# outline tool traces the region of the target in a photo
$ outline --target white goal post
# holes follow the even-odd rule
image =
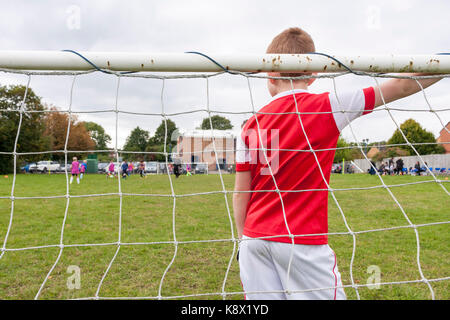
[[[101,69],[116,71],[206,72],[212,72],[223,71],[220,67],[202,56],[188,53],[147,53],[125,52],[78,52]],[[312,54],[207,54],[227,69],[245,72],[299,72],[303,71],[324,72],[342,72],[346,70],[342,65],[325,56]],[[450,73],[450,55],[363,55],[349,56],[335,55],[334,58],[355,71],[372,72],[395,72]],[[76,71],[93,69],[91,65],[72,52],[60,51],[0,51],[0,68],[9,69],[32,70],[71,70]]]

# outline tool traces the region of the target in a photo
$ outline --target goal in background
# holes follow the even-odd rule
[[[115,53],[84,53],[80,56],[71,52],[0,52],[0,67],[5,80],[0,79],[0,84],[6,83],[9,75],[21,75],[25,78],[26,89],[18,109],[0,111],[17,113],[18,117],[13,150],[0,150],[1,154],[13,158],[13,172],[8,194],[0,194],[2,204],[9,203],[9,209],[1,211],[3,239],[0,257],[0,272],[11,273],[22,253],[42,252],[44,262],[38,270],[20,263],[21,270],[14,277],[31,277],[30,282],[36,284],[34,298],[64,297],[86,299],[145,298],[149,299],[212,298],[234,299],[243,297],[242,288],[234,285],[238,280],[238,270],[235,258],[238,247],[238,240],[233,225],[230,197],[233,193],[232,182],[221,167],[217,156],[213,157],[217,163],[217,180],[210,189],[195,188],[197,181],[191,180],[191,189],[185,190],[178,186],[172,175],[168,174],[164,193],[152,188],[133,189],[119,178],[111,191],[83,193],[79,188],[76,192],[69,184],[70,172],[66,170],[60,192],[41,196],[38,188],[45,188],[45,182],[35,180],[29,183],[44,183],[36,188],[37,195],[22,193],[19,173],[20,158],[32,154],[64,154],[66,166],[77,151],[67,148],[71,127],[68,123],[63,150],[21,150],[18,144],[22,126],[28,115],[34,112],[51,112],[50,110],[34,111],[27,109],[27,95],[34,78],[69,78],[71,83],[67,96],[69,103],[61,112],[67,113],[70,119],[77,114],[110,113],[114,123],[114,146],[112,150],[88,150],[92,153],[110,151],[114,154],[116,166],[120,165],[119,158],[130,153],[120,149],[118,142],[123,116],[138,116],[166,123],[164,151],[141,153],[163,155],[167,166],[170,161],[170,152],[165,147],[171,138],[167,134],[167,120],[177,116],[201,114],[210,118],[215,114],[230,115],[257,116],[259,107],[254,101],[254,85],[267,79],[266,71],[313,71],[321,73],[312,77],[328,80],[339,97],[337,82],[343,76],[362,77],[376,85],[385,78],[411,76],[386,74],[397,72],[425,72],[450,75],[450,60],[448,56],[418,56],[328,57],[320,55],[244,55],[239,57],[214,55],[214,61],[197,54],[166,55]],[[432,117],[447,131],[448,109],[437,108],[431,104],[424,89],[421,89],[425,107],[412,109],[407,106],[395,109],[385,105],[377,109],[375,113],[386,113],[427,173],[426,179],[395,181],[376,172],[377,184],[333,186],[326,183],[330,197],[330,208],[340,220],[341,229],[330,224],[329,239],[340,238],[339,246],[334,250],[342,252],[344,263],[340,263],[347,295],[359,299],[365,296],[359,292],[377,287],[401,288],[409,285],[415,290],[420,287],[428,298],[436,298],[436,285],[442,292],[438,297],[448,297],[448,281],[445,245],[436,245],[436,240],[429,239],[434,230],[443,237],[437,241],[445,243],[449,220],[444,211],[449,202],[448,180],[429,168],[416,147],[425,143],[409,141],[400,128],[398,112],[422,112]],[[109,233],[114,240],[93,242],[72,242],[69,235],[73,226],[71,214],[75,202],[92,200],[100,203],[102,198],[115,198],[115,227]],[[403,259],[414,271],[403,276],[401,270],[390,270],[400,274],[400,279],[394,278],[369,282],[363,273],[374,264],[369,257],[378,256],[384,249],[383,244],[370,246],[365,238],[372,235],[396,233],[405,230],[412,233],[414,253],[403,251],[402,236],[396,244],[397,252],[390,263],[392,268]],[[60,210],[58,242],[48,243],[34,239],[27,244],[28,236],[13,233],[23,214],[22,203],[31,201],[50,206],[45,211]],[[115,82],[114,104],[105,110],[91,109],[73,110],[73,101],[77,94],[77,80],[100,72]],[[160,198],[170,204],[170,218],[161,219],[168,237],[136,239],[127,225],[139,222],[129,220],[127,207],[131,202],[144,201],[137,211],[145,215],[146,209],[158,212]],[[96,248],[97,257],[85,264],[95,269],[89,281],[82,280],[83,293],[62,293],[68,288],[53,286],[53,277],[68,278],[63,267],[65,255],[76,255],[86,248]],[[125,81],[129,80],[145,82],[144,86],[157,86],[159,109],[130,111],[120,104],[119,93]],[[212,100],[212,83],[216,78],[225,76],[240,79],[248,95],[239,112],[220,109]],[[203,105],[168,113],[167,92],[169,81],[196,81],[202,85]],[[384,216],[394,216],[404,222],[361,227],[348,213],[355,206],[362,206],[372,191],[384,193],[381,201],[391,203],[389,209],[363,209],[374,216],[367,219],[376,221]],[[442,203],[419,203],[426,219],[410,215],[411,204],[423,186],[434,185],[433,192]],[[359,150],[363,159],[373,167],[361,138],[351,122],[349,132],[355,142],[350,148]],[[192,259],[199,251],[221,260],[222,268],[218,269],[202,258]],[[145,272],[138,271],[130,284],[126,275],[133,270],[133,258],[142,261]],[[198,264],[205,270],[201,280],[192,275],[188,264]],[[213,155],[236,150],[226,149],[213,138],[211,144]],[[221,205],[202,208],[204,199],[213,196],[220,199]],[[204,217],[193,224],[188,215],[200,208]],[[430,261],[440,256],[444,262],[437,269],[430,265]],[[105,287],[121,286],[125,281],[129,289],[120,291]],[[54,210],[51,201],[63,201],[64,205]],[[87,213],[93,217],[100,211],[91,206]],[[189,282],[185,290],[176,290],[183,281]],[[296,150],[314,155],[317,151],[310,146],[310,150]],[[220,283],[214,290],[209,287],[208,282]],[[214,279],[209,279],[208,274],[222,273]],[[424,263],[423,251],[431,252]],[[194,251],[183,251],[190,246],[197,246]],[[398,190],[407,189],[408,197]],[[263,148],[261,151],[265,158],[268,150]],[[215,228],[227,230],[216,234]],[[314,288],[310,290],[326,290],[331,288]],[[214,219],[219,215],[220,227]],[[57,216],[42,216],[53,220]],[[184,230],[182,223],[186,223],[188,230]],[[353,194],[350,203],[347,194]],[[19,289],[17,299],[22,297]],[[204,227],[213,229],[205,232]],[[276,179],[271,171],[274,184]]]

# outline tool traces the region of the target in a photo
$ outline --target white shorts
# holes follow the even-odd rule
[[[303,300],[345,300],[346,296],[342,287],[341,276],[338,270],[336,256],[332,249],[327,245],[302,245],[254,239],[244,236],[239,247],[239,261],[241,281],[247,300],[278,300],[282,299]],[[291,253],[292,257],[289,274],[288,269]],[[322,290],[314,290],[326,288]]]

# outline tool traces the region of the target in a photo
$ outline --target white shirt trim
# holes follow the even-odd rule
[[[290,90],[282,92],[279,93],[272,97],[269,103],[275,100],[285,96],[292,95],[298,93],[308,93],[308,90],[304,89],[293,89],[295,90]]]

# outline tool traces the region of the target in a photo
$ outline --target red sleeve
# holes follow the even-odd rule
[[[372,112],[374,108],[375,102],[375,92],[373,87],[370,87],[363,89],[363,91],[365,99],[365,105],[363,115],[365,115]]]
[[[250,165],[249,163],[236,163],[236,171],[240,172],[245,171],[249,171],[251,170]]]

